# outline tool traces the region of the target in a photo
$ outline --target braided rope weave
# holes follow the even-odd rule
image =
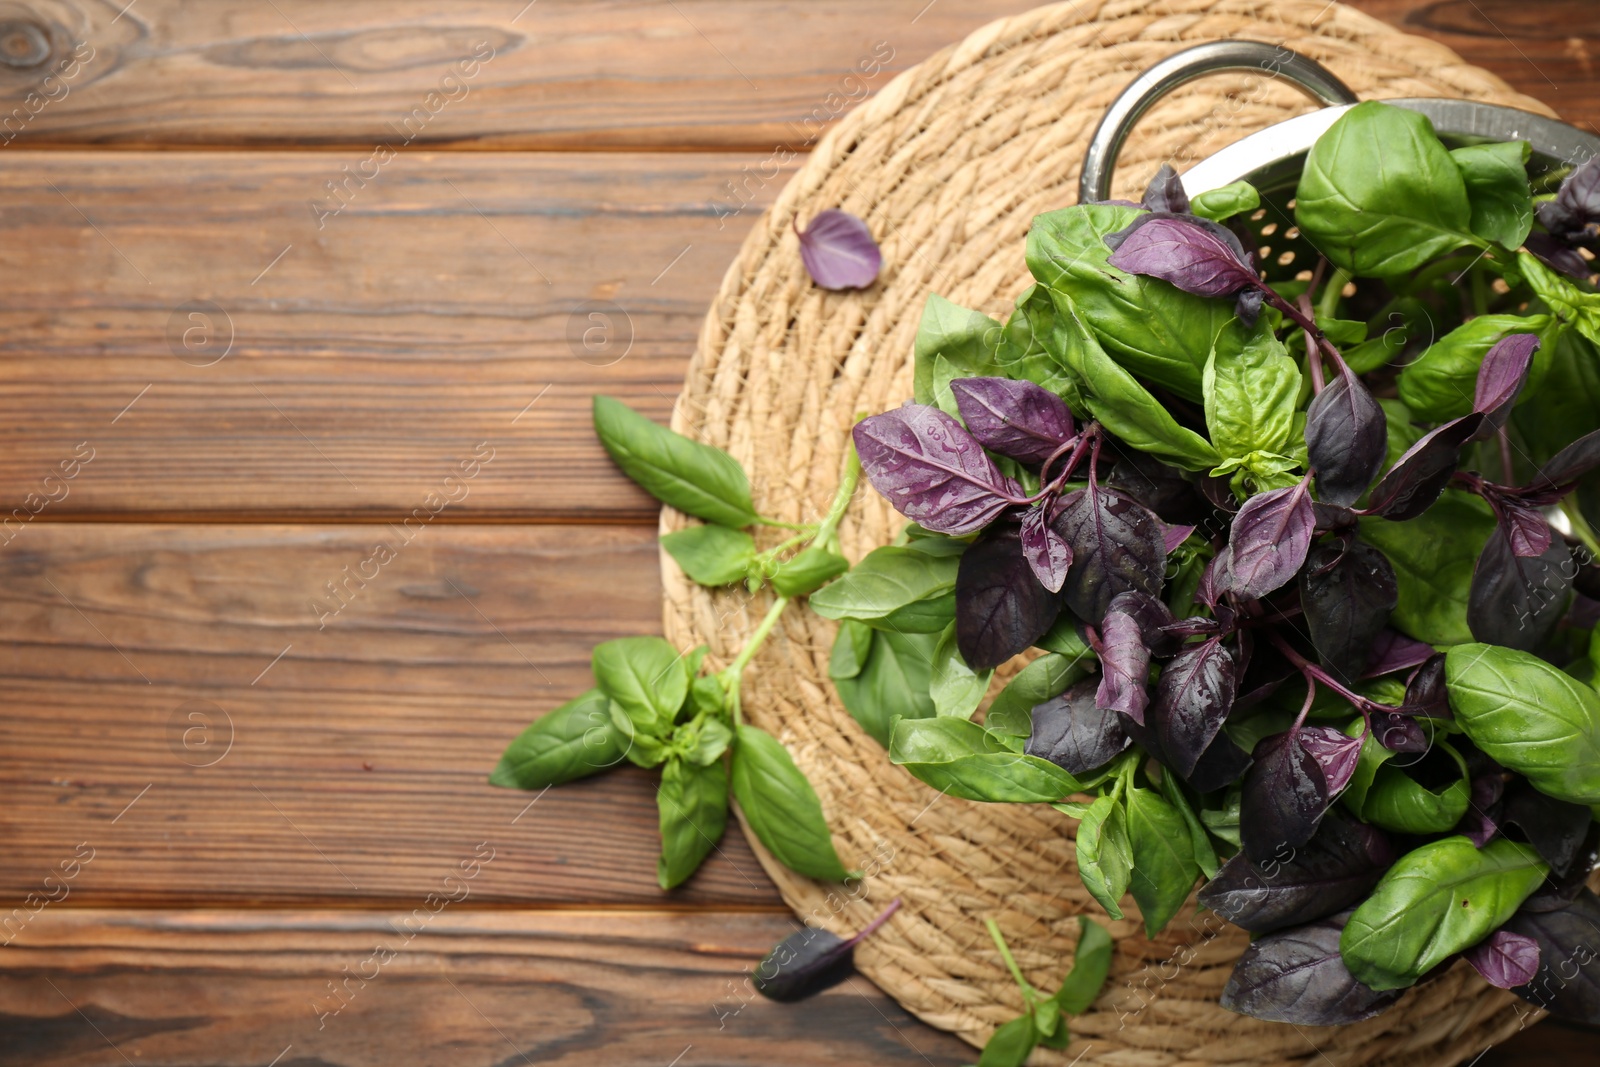
[[[1191,43],[1239,37],[1285,44],[1329,66],[1363,97],[1454,96],[1551,112],[1437,43],[1403,34],[1354,10],[1317,0],[1079,0],[994,22],[904,73],[832,129],[749,234],[709,310],[674,418],[675,429],[731,451],[747,468],[762,513],[791,521],[816,520],[834,492],[852,417],[896,406],[911,394],[912,344],[924,300],[932,291],[1003,319],[1028,281],[1022,246],[1034,215],[1073,203],[1084,145],[1107,105],[1142,69]],[[1075,821],[1041,805],[981,805],[941,796],[894,765],[839,704],[826,675],[834,624],[792,609],[746,674],[745,714],[783,740],[819,794],[842,859],[867,876],[842,888],[801,878],[756,850],[787,901],[801,917],[839,932],[857,929],[896,896],[904,907],[856,953],[859,969],[918,1017],[976,1044],[1021,1010],[1021,999],[982,925],[994,916],[1031,981],[1052,989],[1070,963],[1079,913],[1108,921],[1077,880],[1073,855]],[[1376,1019],[1345,1028],[1308,1030],[1229,1014],[1216,1002],[1247,935],[1191,908],[1154,941],[1146,939],[1130,900],[1130,918],[1109,924],[1117,944],[1111,979],[1092,1011],[1072,1021],[1073,1043],[1064,1053],[1036,1052],[1034,1063],[1067,1064],[1088,1050],[1084,1062],[1129,1067],[1295,1064],[1455,1065],[1524,1024],[1513,999],[1460,965]],[[1181,90],[1146,115],[1122,155],[1115,195],[1135,197],[1163,160],[1184,167],[1238,138],[1311,107],[1296,91],[1259,75],[1208,78]],[[886,266],[876,285],[861,293],[828,293],[810,284],[790,224],[833,206],[863,217],[882,244]],[[709,642],[713,659],[728,662],[769,604],[764,598],[698,588],[663,554],[666,633],[682,647]],[[905,521],[865,488],[842,526],[843,549],[853,560],[890,539]],[[688,520],[668,508],[661,529],[680,529]]]

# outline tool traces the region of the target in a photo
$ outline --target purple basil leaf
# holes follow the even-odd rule
[[[1355,529],[1358,525],[1359,517],[1354,511],[1347,507],[1320,502],[1314,502],[1313,507],[1315,518],[1315,532],[1319,534]]]
[[[1331,801],[1327,775],[1317,757],[1298,742],[1299,730],[1291,730],[1261,739],[1254,748],[1254,762],[1243,779],[1240,828],[1243,851],[1256,865],[1284,859],[1290,850],[1301,848],[1312,838]]]
[[[1251,598],[1260,598],[1283,586],[1295,577],[1305,560],[1315,525],[1315,515],[1306,482],[1256,495],[1249,499],[1234,518],[1231,527],[1225,576],[1220,576],[1218,588]]]
[[[1502,989],[1511,989],[1531,982],[1540,968],[1540,950],[1538,942],[1531,937],[1500,929],[1462,955],[1467,961],[1489,984]]]
[[[1428,659],[1408,682],[1405,697],[1405,705],[1412,714],[1442,719],[1453,717],[1448,702],[1444,654],[1436,653]]]
[[[1477,412],[1441,425],[1431,431],[1410,448],[1378,483],[1371,493],[1368,511],[1394,521],[1407,521],[1420,515],[1437,500],[1459,464],[1461,448],[1475,436],[1484,423],[1484,417]]]
[[[1563,449],[1544,465],[1534,483],[1534,487],[1560,487],[1576,481],[1600,465],[1600,430],[1596,430],[1576,440]]]
[[[753,983],[758,992],[770,999],[781,1002],[797,1001],[818,993],[845,979],[851,972],[854,947],[876,930],[898,909],[900,902],[897,898],[887,909],[853,937],[844,939],[824,929],[807,926],[781,941],[758,965],[753,976]]]
[[[1575,899],[1563,907],[1538,912],[1525,908],[1511,918],[1502,929],[1532,938],[1539,945],[1541,961],[1538,973],[1531,982],[1512,990],[1519,996],[1559,1017],[1593,1026],[1600,1025],[1600,952],[1596,951],[1596,931],[1600,929],[1600,900],[1592,891],[1582,890]]]
[[[1566,875],[1549,875],[1538,889],[1523,903],[1523,909],[1531,911],[1550,911],[1564,907],[1573,900],[1585,889],[1591,875],[1600,865],[1600,823],[1593,823],[1578,856]]]
[[[1029,566],[1041,584],[1052,593],[1059,593],[1073,558],[1071,547],[1049,522],[1047,506],[1037,506],[1025,512],[1022,519],[1020,533],[1022,549]]]
[[[1194,525],[1164,525],[1163,532],[1163,544],[1165,551],[1169,556],[1197,529]]]
[[[1216,477],[1207,473],[1199,476],[1197,486],[1205,500],[1217,511],[1230,515],[1236,514],[1241,508],[1232,490],[1230,476]]]
[[[1508,334],[1488,350],[1478,372],[1475,391],[1474,410],[1484,415],[1498,427],[1503,424],[1512,404],[1526,381],[1535,351],[1540,347],[1539,337],[1533,334]]]
[[[1301,1026],[1330,1026],[1354,1023],[1381,1013],[1400,999],[1404,989],[1377,993],[1358,981],[1344,964],[1338,945],[1349,912],[1312,923],[1271,933],[1254,940],[1241,954],[1220,1001],[1224,1008],[1255,1018]]]
[[[1239,747],[1225,732],[1219,734],[1201,756],[1193,771],[1187,778],[1188,783],[1198,792],[1205,793],[1228,787],[1241,778],[1252,765],[1252,756]]]
[[[1382,552],[1362,542],[1354,540],[1347,545],[1327,541],[1312,548],[1300,573],[1300,598],[1310,636],[1322,664],[1343,684],[1353,684],[1366,668],[1374,642],[1387,623],[1398,601],[1398,585],[1394,570]]]
[[[1127,748],[1131,741],[1123,726],[1119,715],[1098,705],[1095,680],[1086,679],[1060,695],[1034,707],[1032,711],[1032,731],[1024,752],[1045,759],[1076,775],[1086,774],[1104,765]]]
[[[950,388],[967,429],[985,448],[1027,464],[1041,464],[1073,437],[1074,425],[1070,411],[1059,397],[1031,381],[992,377],[977,377],[951,380]]]
[[[1228,550],[1225,548],[1210,560],[1203,569],[1195,593],[1196,600],[1215,610],[1221,598],[1226,579]]]
[[[1376,677],[1393,673],[1423,664],[1435,655],[1434,649],[1426,643],[1417,641],[1391,629],[1383,629],[1374,641],[1369,665],[1365,673],[1365,677]]]
[[[1535,789],[1524,780],[1519,779],[1508,792],[1505,799],[1501,825],[1516,825],[1551,868],[1552,874],[1558,877],[1567,874],[1581,854],[1593,817],[1587,807],[1549,797]]]
[[[1298,736],[1298,744],[1313,756],[1324,774],[1328,795],[1333,797],[1343,790],[1355,772],[1362,745],[1361,737],[1351,737],[1330,726],[1301,726]]]
[[[1539,220],[1552,232],[1568,239],[1578,239],[1586,236],[1586,229],[1600,221],[1600,160],[1592,158],[1573,170],[1559,187],[1555,200],[1539,207]]]
[[[1033,644],[1055,621],[1060,609],[1060,600],[1041,586],[1024,555],[1018,526],[1005,522],[987,531],[961,555],[955,587],[957,648],[969,666],[978,671],[992,669]]]
[[[1105,710],[1120,712],[1142,725],[1148,700],[1147,683],[1150,653],[1143,643],[1141,628],[1137,619],[1120,611],[1108,610],[1104,618],[1101,634],[1102,647],[1100,651],[1102,674],[1096,697],[1097,706]]]
[[[1129,591],[1114,597],[1107,609],[1108,613],[1121,612],[1131,617],[1138,623],[1143,643],[1153,656],[1164,658],[1177,654],[1183,637],[1170,631],[1176,621],[1171,609],[1160,599],[1142,591]]]
[[[1218,224],[1191,216],[1151,213],[1138,217],[1130,226],[1106,238],[1106,244],[1115,249],[1108,262],[1120,271],[1159,278],[1191,294],[1210,297],[1231,296],[1246,288],[1260,288],[1260,278],[1237,239],[1230,231]]]
[[[1254,643],[1239,685],[1239,694],[1234,703],[1235,711],[1241,711],[1258,703],[1274,693],[1291,678],[1298,679],[1302,677],[1298,669],[1271,643]]]
[[[992,522],[1018,496],[1017,488],[1002,476],[980,444],[954,418],[931,406],[908,404],[901,408],[864,419],[854,427],[853,436],[864,471],[872,485],[904,516],[932,531],[957,536],[975,532]]]
[[[1149,211],[1182,214],[1189,211],[1189,199],[1178,174],[1170,164],[1164,163],[1148,185],[1140,204]]]
[[[1586,281],[1594,271],[1589,262],[1576,250],[1556,236],[1534,232],[1525,241],[1526,249],[1552,269],[1565,276],[1580,281]]]
[[[1211,513],[1192,478],[1185,472],[1128,447],[1115,447],[1114,442],[1107,441],[1106,446],[1115,448],[1117,458],[1104,483],[1124,492],[1153,512],[1165,523],[1178,525],[1203,523]]]
[[[1535,509],[1508,504],[1502,510],[1499,519],[1502,536],[1506,537],[1514,554],[1520,557],[1539,557],[1549,549],[1553,532],[1542,513]]]
[[[1566,611],[1574,571],[1569,548],[1562,538],[1553,538],[1545,552],[1536,557],[1518,557],[1502,527],[1496,526],[1475,566],[1469,593],[1467,620],[1475,640],[1530,652],[1547,640]]]
[[[1201,757],[1219,734],[1236,696],[1237,678],[1235,661],[1218,637],[1213,637],[1185,650],[1165,665],[1157,682],[1149,717],[1168,765],[1186,778],[1192,775]]]
[[[1468,810],[1456,830],[1473,841],[1476,847],[1481,848],[1497,835],[1503,811],[1502,796],[1504,789],[1504,771],[1496,765],[1475,774],[1471,780]]]
[[[1371,718],[1371,728],[1373,735],[1384,748],[1394,752],[1411,753],[1423,753],[1428,750],[1430,741],[1427,731],[1417,719],[1409,715],[1386,712],[1373,712]]]
[[[1305,436],[1310,464],[1315,470],[1318,493],[1323,502],[1344,506],[1353,505],[1379,473],[1387,454],[1387,418],[1383,409],[1347,366],[1341,365],[1341,374],[1314,398],[1308,408]]]
[[[1158,597],[1164,584],[1166,558],[1162,524],[1150,511],[1125,494],[1093,484],[1064,498],[1054,522],[1057,530],[1072,547],[1072,564],[1062,591],[1067,605],[1077,616],[1094,626],[1104,618],[1111,600],[1120,593],[1136,590]]]
[[[816,215],[806,230],[797,231],[802,259],[808,273],[817,285],[830,290],[863,288],[872,284],[881,270],[882,255],[865,222],[852,214],[838,209],[827,209]]]
[[[1235,298],[1235,315],[1246,329],[1253,329],[1258,321],[1261,309],[1265,301],[1265,289],[1253,287],[1239,290]]]
[[[1361,901],[1396,857],[1384,833],[1335,811],[1330,813],[1313,838],[1286,859],[1256,867],[1241,853],[1229,860],[1199,893],[1199,902],[1227,921],[1258,935],[1320,919]]]

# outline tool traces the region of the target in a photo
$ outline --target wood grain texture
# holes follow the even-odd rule
[[[497,852],[474,888],[473,903],[772,906],[778,899],[738,831],[728,834],[705,868],[684,889],[665,896],[656,887],[654,775],[629,767],[536,795],[488,787],[485,780],[503,748],[530,720],[589,687],[588,653],[599,640],[659,630],[659,566],[652,532],[638,527],[433,526],[408,543],[390,527],[40,524],[0,553],[0,681],[8,698],[0,723],[1,902],[10,910],[82,842],[95,851],[73,893],[83,903],[419,901],[483,841]],[[381,541],[396,555],[385,567],[363,566]],[[329,580],[345,587],[345,607],[326,590]]]
[[[392,160],[370,181],[326,191],[359,158],[319,153],[68,153],[13,153],[0,174],[0,490],[6,511],[17,507],[84,441],[95,459],[43,515],[52,519],[156,515],[191,519],[402,518],[484,441],[495,458],[442,520],[536,517],[649,520],[657,506],[614,469],[591,431],[590,397],[605,391],[665,421],[708,304],[755,213],[773,197],[788,173],[736,155],[410,153]],[[312,203],[343,209],[319,220]]]
[[[859,976],[803,1005],[774,1005],[751,992],[746,974],[774,944],[798,925],[785,915],[688,915],[659,912],[473,912],[457,906],[442,911],[409,940],[396,931],[402,916],[362,911],[105,912],[61,908],[41,917],[36,928],[0,955],[0,1064],[33,1067],[176,1067],[203,1063],[217,1067],[258,1067],[270,1063],[335,1067],[558,1065],[646,1066],[775,1063],[803,1067],[859,1064],[943,1067],[969,1061],[972,1052],[955,1038],[925,1028]],[[372,955],[380,944],[393,956]]]

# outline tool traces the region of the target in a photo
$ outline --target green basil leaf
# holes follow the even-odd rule
[[[894,723],[897,718],[915,719],[932,718],[937,713],[930,692],[933,655],[939,636],[932,634],[904,634],[867,628],[857,623],[870,635],[869,651],[859,672],[850,678],[835,678],[834,683],[842,703],[861,727],[885,748],[889,746]]]
[[[749,526],[758,520],[752,501],[748,478],[737,462],[724,451],[693,441],[657,424],[610,397],[596,395],[593,402],[593,423],[602,445],[626,475],[663,503],[708,521],[732,528]]]
[[[700,865],[722,836],[726,826],[728,785],[727,771],[719,760],[700,767],[675,758],[665,763],[657,795],[660,825],[661,853],[658,859],[658,881],[662,889],[671,889],[685,881]]]
[[[1365,374],[1390,362],[1402,354],[1413,337],[1425,337],[1431,345],[1436,333],[1432,311],[1417,297],[1398,297],[1367,322],[1367,339],[1341,350],[1347,363],[1356,374]]]
[[[657,766],[669,756],[668,744],[661,738],[653,734],[638,730],[619,704],[608,700],[607,707],[613,726],[624,739],[626,758],[635,765],[646,768]]]
[[[872,645],[874,631],[863,623],[847,619],[840,622],[830,656],[829,675],[833,680],[851,679],[860,675],[866,664]]]
[[[1239,786],[1235,785],[1229,789],[1222,799],[1222,806],[1218,808],[1207,807],[1202,809],[1200,813],[1201,820],[1212,836],[1237,848],[1241,847],[1239,827],[1241,814],[1242,792]]]
[[[1086,916],[1079,916],[1080,934],[1075,950],[1072,970],[1051,999],[1065,1016],[1075,1016],[1085,1013],[1097,998],[1106,981],[1112,960],[1114,944],[1109,932]]]
[[[1061,326],[1049,289],[1034,283],[1018,297],[1015,307],[1003,330],[995,359],[1004,376],[1029,380],[1061,396],[1073,411],[1086,411],[1076,377],[1060,360],[1059,355],[1066,349]]]
[[[1076,862],[1081,882],[1113,919],[1123,919],[1120,901],[1129,889],[1133,865],[1126,811],[1118,795],[1097,797],[1079,824],[1076,836]]]
[[[987,691],[994,670],[974,671],[962,657],[957,646],[955,627],[953,621],[941,635],[934,649],[929,692],[938,715],[969,719],[976,710]]]
[[[1180,816],[1188,830],[1194,860],[1200,871],[1208,879],[1215,877],[1220,865],[1215,849],[1205,828],[1186,794],[1185,789],[1174,774],[1163,772],[1160,783],[1160,793]]]
[[[1039,1035],[1031,1015],[1025,1014],[999,1027],[984,1046],[978,1062],[978,1067],[1022,1067],[1038,1042]]]
[[[1486,247],[1486,242],[1471,232],[1471,208],[1461,171],[1436,135],[1429,120],[1419,113],[1369,100],[1355,106],[1339,118],[1318,140],[1307,157],[1296,194],[1295,220],[1310,242],[1336,265],[1361,277],[1391,277],[1411,272],[1429,261],[1464,247]]]
[[[592,666],[598,687],[631,722],[636,733],[661,738],[669,731],[688,694],[690,681],[684,659],[670,643],[659,637],[629,637],[602,643],[592,653]]]
[[[623,760],[628,739],[612,724],[606,696],[597,689],[591,690],[547,713],[528,727],[510,743],[489,778],[489,784],[502,787],[536,790],[578,779],[611,768]]]
[[[953,556],[932,556],[911,547],[887,546],[872,551],[845,575],[813,594],[809,602],[811,609],[823,618],[840,619],[849,618],[904,632],[941,632],[954,616],[954,588],[959,559]]]
[[[982,376],[992,373],[994,353],[1001,331],[1000,324],[987,315],[965,309],[934,293],[925,303],[914,345],[914,397],[919,404],[934,404],[934,370],[936,357],[942,356],[952,367],[963,371],[958,376]]]
[[[1147,935],[1153,937],[1162,930],[1187,900],[1198,873],[1189,831],[1181,815],[1154,791],[1131,787],[1126,796],[1128,834],[1133,860],[1130,889],[1141,910]]]
[[[1395,761],[1387,761],[1377,769],[1360,809],[1360,816],[1365,821],[1387,830],[1420,835],[1446,832],[1453,828],[1467,812],[1470,800],[1470,779],[1465,762],[1452,746],[1438,739],[1422,760],[1452,760],[1458,773],[1437,789],[1431,789],[1420,782]]]
[[[1085,647],[1081,656],[1071,657],[1050,652],[1030,662],[996,695],[985,715],[984,725],[991,730],[1023,738],[1032,735],[1032,708],[1061,694],[1088,674],[1088,663],[1093,661]]]
[[[849,563],[843,556],[818,546],[810,546],[779,566],[772,576],[773,588],[783,597],[795,597],[808,594],[849,569]]]
[[[1600,407],[1600,352],[1592,342],[1573,330],[1563,330],[1549,347],[1549,363],[1543,382],[1537,391],[1524,389],[1521,401],[1512,412],[1512,423],[1529,449],[1533,461],[1542,464],[1571,442],[1593,430]]]
[[[1549,870],[1531,846],[1500,838],[1479,849],[1463,835],[1428,843],[1402,857],[1382,878],[1369,898],[1351,915],[1340,938],[1341,955],[1354,977],[1376,991],[1407,987],[1447,958],[1474,945],[1503,924],[1542,881]]]
[[[660,538],[662,546],[692,580],[704,586],[721,586],[744,580],[756,553],[754,540],[749,533],[717,525],[703,525],[686,528],[664,535]]]
[[[843,881],[848,875],[836,852],[817,795],[779,740],[759,728],[740,724],[732,764],[732,788],[747,823],[774,858],[796,872],[820,880]]]
[[[1115,363],[1192,401],[1201,400],[1201,371],[1213,343],[1221,351],[1236,351],[1243,346],[1244,329],[1233,314],[1233,302],[1195,296],[1153,277],[1127,274],[1111,266],[1105,236],[1129,226],[1142,210],[1110,204],[1082,204],[1035,217],[1028,233],[1026,259],[1034,278],[1059,298],[1069,294],[1082,320],[1115,357]],[[1096,376],[1085,377],[1079,370],[1079,381],[1099,384]]]
[[[1495,525],[1488,507],[1475,498],[1448,490],[1437,503],[1417,518],[1401,524],[1371,517],[1360,520],[1360,537],[1383,552],[1395,569],[1398,586],[1398,603],[1391,617],[1391,625],[1412,638],[1434,645],[1457,644],[1473,640],[1466,614],[1473,569]]]
[[[974,801],[1024,803],[1054,802],[1082,790],[1079,780],[1045,759],[1014,752],[979,725],[960,718],[938,717],[930,719],[899,719],[894,723],[890,746],[890,761],[903,766],[920,780],[949,795]]]
[[[1358,755],[1357,766],[1339,799],[1353,814],[1362,819],[1365,802],[1379,771],[1395,754],[1381,744],[1373,731],[1368,731]],[[1359,719],[1343,730],[1348,736],[1355,737],[1363,731],[1363,724]]]
[[[1093,655],[1084,639],[1078,631],[1078,621],[1068,613],[1064,613],[1048,632],[1035,643],[1036,647],[1065,656],[1076,661]]]
[[[1269,330],[1261,328],[1238,353],[1212,351],[1206,363],[1203,378],[1205,420],[1212,445],[1225,458],[1246,456],[1254,452],[1281,452],[1290,442],[1302,377],[1296,363]]]
[[[718,761],[733,740],[733,733],[721,718],[702,717],[680,727],[675,731],[673,747],[679,750],[683,758],[695,766],[704,767]],[[716,679],[705,679],[715,683]]]
[[[1472,412],[1478,371],[1488,350],[1511,333],[1539,333],[1544,341],[1535,356],[1522,396],[1535,396],[1550,362],[1553,337],[1546,337],[1558,323],[1551,316],[1498,314],[1475,317],[1438,340],[1402,371],[1397,382],[1400,397],[1415,418],[1424,422],[1443,422]]]
[[[1465,184],[1471,208],[1470,225],[1472,233],[1510,249],[1518,249],[1530,234],[1534,212],[1526,165],[1531,156],[1531,146],[1526,140],[1468,146],[1451,150],[1450,155],[1457,165]]]
[[[1260,207],[1260,194],[1254,186],[1244,181],[1238,181],[1200,194],[1191,199],[1190,210],[1194,215],[1220,222],[1238,214],[1254,212]]]
[[[1473,643],[1454,646],[1446,654],[1446,678],[1449,700],[1458,725],[1481,751],[1508,769],[1523,775],[1539,790],[1554,798],[1586,806],[1600,804],[1600,694],[1532,654],[1497,646]]]

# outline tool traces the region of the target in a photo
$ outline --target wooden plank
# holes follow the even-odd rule
[[[522,1064],[665,1067],[669,1064],[910,1065],[937,1067],[968,1062],[973,1054],[961,1041],[922,1025],[859,976],[802,1005],[774,1005],[751,992],[746,975],[772,945],[797,927],[788,916],[715,913],[688,915],[657,912],[473,912],[462,903],[442,910],[407,940],[404,913],[301,911],[104,912],[55,907],[0,955],[0,1064],[34,1067],[189,1067],[259,1067],[270,1062],[345,1067],[448,1064],[458,1067]]]
[[[588,688],[590,648],[611,637],[659,631],[659,571],[652,531],[636,527],[444,526],[420,529],[408,545],[393,527],[40,524],[0,554],[0,679],[8,698],[0,726],[0,829],[8,860],[0,868],[0,901],[20,901],[81,844],[94,852],[73,895],[86,903],[152,904],[258,900],[356,903],[419,898],[485,841],[496,855],[474,887],[474,901],[523,904],[774,905],[778,897],[738,832],[729,833],[708,865],[685,889],[666,896],[655,886],[657,836],[652,774],[630,767],[537,795],[488,787],[485,780],[506,743],[538,715]],[[382,567],[370,563],[382,541],[395,557]],[[330,581],[346,586],[344,606],[326,591]]]
[[[0,502],[56,519],[117,517],[398,519],[410,513],[481,447],[493,458],[441,520],[524,518],[651,519],[657,506],[616,472],[590,430],[590,396],[605,391],[665,420],[705,311],[754,214],[774,196],[787,173],[727,189],[751,160],[740,156],[585,154],[411,154],[392,161],[373,179],[334,198],[324,183],[342,179],[343,158],[319,153],[62,153],[12,153],[0,174],[0,412]],[[82,445],[93,460],[74,481],[42,483]]]
[[[787,0],[614,0],[608,4],[566,0],[457,0],[446,6],[421,0],[273,0],[144,0],[119,17],[122,5],[83,0],[23,0],[6,6],[8,65],[0,62],[0,138],[18,146],[105,145],[144,147],[226,145],[324,145],[367,150],[380,138],[394,144],[525,149],[707,148],[770,151],[777,145],[804,148],[830,123],[906,68],[991,20],[1034,7],[1032,0],[833,0],[800,4]],[[65,61],[72,76],[43,79]]]

